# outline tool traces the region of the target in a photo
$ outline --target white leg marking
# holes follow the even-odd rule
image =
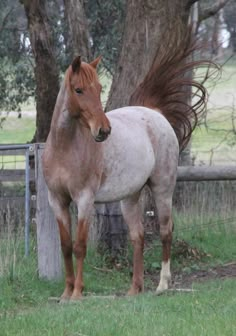
[[[160,293],[168,289],[168,284],[171,279],[170,266],[170,260],[166,261],[168,262],[162,262],[162,266],[160,276],[160,281],[156,291],[158,293]]]

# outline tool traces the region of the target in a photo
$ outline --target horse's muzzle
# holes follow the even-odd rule
[[[101,128],[100,129],[98,134],[95,138],[95,141],[98,142],[102,142],[106,140],[110,134],[111,132],[111,127],[109,127],[109,128],[105,130]]]

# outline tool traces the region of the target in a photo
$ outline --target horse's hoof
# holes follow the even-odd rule
[[[165,293],[166,291],[167,293],[168,287],[169,286],[158,286],[156,290],[156,295],[161,295]]]
[[[127,296],[134,296],[139,294],[143,292],[143,288],[135,288],[131,287],[127,293]]]
[[[61,297],[59,301],[60,304],[64,304],[69,303],[70,299],[70,297]]]
[[[64,303],[68,303],[71,297],[73,292],[70,290],[69,290],[66,288],[60,298],[60,301],[59,302],[63,304]]]
[[[71,297],[70,301],[68,302],[71,304],[79,302],[83,299],[83,296],[81,295],[79,296],[75,296]]]
[[[70,298],[70,303],[76,302],[80,301],[83,297],[82,292],[80,292],[74,291],[71,297]]]

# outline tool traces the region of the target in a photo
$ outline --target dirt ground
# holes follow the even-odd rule
[[[236,280],[236,262],[233,262],[222,265],[215,267],[210,268],[207,270],[200,270],[194,271],[189,274],[183,273],[176,273],[172,274],[172,278],[173,282],[172,287],[175,288],[191,288],[192,284],[194,283],[198,283],[203,282],[209,280],[224,279],[231,278],[235,278]]]
[[[170,287],[169,285],[170,290],[188,291],[192,289],[193,284],[206,282],[206,281],[219,279],[223,280],[231,278],[236,280],[236,260],[235,262],[231,262],[224,265],[220,265],[215,267],[212,267],[206,270],[200,270],[192,271],[189,273],[178,271],[172,271],[172,277]],[[147,285],[147,281],[143,280],[146,282],[145,288],[148,290],[153,291],[159,281],[159,272],[154,274],[145,274],[146,280],[150,280],[152,284]]]
[[[223,264],[212,267],[208,266],[208,268],[204,262],[204,258],[208,256],[205,252],[193,247],[184,240],[175,240],[172,247],[172,256],[178,259],[179,261],[182,260],[182,269],[176,270],[172,270],[171,289],[191,289],[194,283],[201,283],[210,280],[224,279],[233,278],[236,280],[236,261],[233,261]],[[146,273],[145,275],[146,279],[149,279],[154,284],[158,283],[159,281],[160,270],[153,273]],[[199,269],[193,270],[190,265],[194,263]]]

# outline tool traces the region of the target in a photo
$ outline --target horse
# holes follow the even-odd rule
[[[182,75],[199,65],[201,61],[189,61],[189,56],[194,49],[189,36],[177,44],[173,43],[169,51],[165,50],[162,57],[156,57],[149,72],[131,96],[129,105],[104,114],[100,96],[102,88],[98,78],[97,68],[100,61],[100,56],[90,63],[82,62],[80,56],[76,57],[66,71],[57,99],[48,136],[43,154],[43,171],[48,190],[48,198],[58,224],[62,251],[65,267],[65,288],[60,301],[81,299],[84,286],[83,277],[83,264],[86,253],[90,215],[95,202],[100,203],[121,201],[121,211],[129,229],[130,239],[133,246],[133,273],[131,286],[127,295],[136,295],[144,290],[144,264],[143,260],[144,240],[144,231],[139,200],[140,194],[145,185],[149,186],[156,202],[162,247],[162,259],[159,283],[157,289],[158,293],[167,290],[171,279],[170,258],[173,226],[172,217],[172,198],[176,182],[177,170],[180,149],[187,143],[203,109],[206,99],[206,92],[204,86]],[[69,206],[72,201],[76,204],[78,211],[77,225],[74,244],[72,241]],[[198,91],[198,99],[193,106],[186,99],[188,87],[196,87]],[[73,267],[73,253],[76,259],[76,274]]]

